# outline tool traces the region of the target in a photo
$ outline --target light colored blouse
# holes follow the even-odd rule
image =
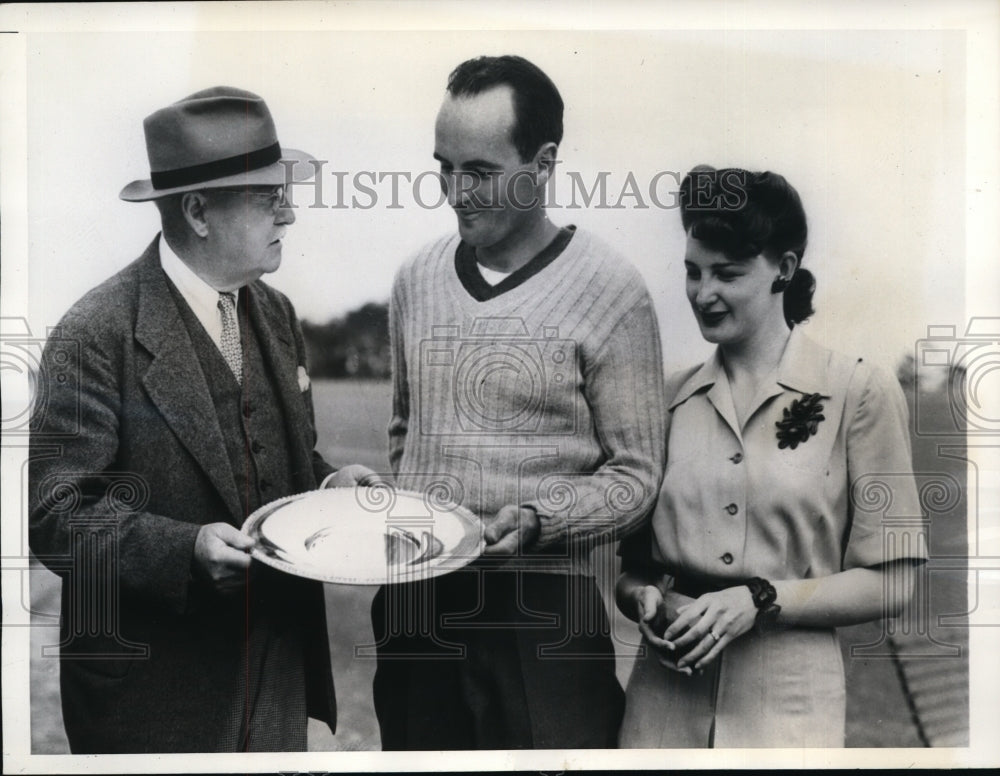
[[[665,564],[673,575],[723,587],[756,576],[777,580],[823,577],[852,567],[868,567],[901,558],[926,559],[926,528],[912,471],[907,405],[896,378],[869,365],[818,346],[794,328],[772,380],[763,386],[742,429],[737,422],[731,389],[719,352],[705,364],[674,376],[666,385],[669,404],[667,468],[652,522],[654,560]],[[794,446],[779,447],[778,424],[794,401],[817,392],[822,409],[816,432]]]

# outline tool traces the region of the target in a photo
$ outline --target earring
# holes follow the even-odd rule
[[[790,282],[789,279],[780,276],[772,283],[771,292],[776,294],[784,292],[788,287]]]

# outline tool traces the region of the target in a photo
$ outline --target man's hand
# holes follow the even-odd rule
[[[353,464],[341,468],[326,480],[324,487],[329,488],[368,486],[387,482],[383,477],[371,469],[359,464]]]
[[[246,571],[250,565],[251,558],[248,552],[255,544],[253,540],[228,523],[212,523],[201,527],[196,539],[192,564],[192,570],[195,576],[207,582],[216,592],[225,594],[235,592],[243,588],[246,582]]]
[[[520,507],[516,505],[506,505],[499,510],[494,517],[487,521],[484,537],[486,542],[484,555],[502,556],[513,555],[531,545],[538,537],[540,530],[540,524],[535,510],[529,507]]]

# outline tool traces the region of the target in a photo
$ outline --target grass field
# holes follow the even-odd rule
[[[371,700],[371,685],[375,661],[356,656],[356,649],[372,642],[369,608],[375,588],[328,585],[326,589],[332,665],[337,689],[339,722],[336,737],[318,723],[310,722],[309,745],[310,750],[378,750],[379,738]],[[874,623],[841,630],[848,680],[848,746],[895,747],[922,746],[913,717],[912,696],[908,702],[895,664],[883,647],[861,650],[866,656],[854,655],[851,648],[880,643],[883,625]],[[391,388],[386,382],[314,382],[319,451],[334,465],[360,462],[382,472],[387,469],[385,432],[390,410]],[[31,721],[34,753],[68,752],[58,701],[58,660],[40,657],[41,646],[58,642],[55,616],[59,609],[59,589],[54,576],[42,568],[32,573],[31,594],[33,613],[31,678],[32,688]],[[965,496],[931,535],[931,552],[963,555],[965,551]],[[930,596],[931,614],[966,612],[964,576],[958,571],[950,579],[939,574]],[[626,681],[638,636],[635,626],[616,612],[610,601],[607,608],[614,616],[619,679]],[[967,696],[967,650],[961,627],[946,632],[934,624],[930,634],[937,643],[957,644],[962,651],[960,658],[947,660],[948,682],[964,682]],[[917,472],[939,472],[947,466],[964,482],[964,470],[959,462],[938,460],[933,445],[922,443],[914,448]],[[961,725],[969,712],[959,704],[942,711]]]

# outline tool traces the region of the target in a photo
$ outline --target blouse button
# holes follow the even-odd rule
[[[726,512],[730,515],[735,515],[739,510],[738,506],[734,503],[731,503],[725,507]]]
[[[721,556],[721,560],[727,565],[733,564],[734,556],[728,552]]]
[[[743,460],[743,456],[741,452],[738,452],[729,458],[735,464],[739,464]]]

